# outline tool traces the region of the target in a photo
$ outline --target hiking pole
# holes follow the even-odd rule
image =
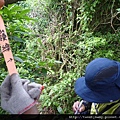
[[[79,113],[79,109],[80,109],[83,103],[83,100],[81,100],[78,107],[77,111],[74,113],[77,114]]]

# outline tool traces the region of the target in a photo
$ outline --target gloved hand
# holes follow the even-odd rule
[[[44,87],[40,84],[38,84],[34,82],[31,82],[30,84],[30,80],[25,79],[21,79],[22,83],[23,86],[26,91],[31,97],[32,98],[36,100],[38,100],[42,91]]]
[[[22,82],[18,74],[14,74],[10,76],[8,75],[3,82],[0,88],[1,96],[1,107],[8,112],[14,114],[21,114],[28,110],[36,104],[36,101],[32,98],[30,96],[25,90],[22,84]]]

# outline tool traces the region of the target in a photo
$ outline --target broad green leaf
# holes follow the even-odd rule
[[[21,10],[23,11],[19,14],[22,15],[20,16],[25,15],[30,12],[30,9],[24,9],[26,10]]]
[[[20,11],[21,10],[21,6],[18,6],[14,4],[9,5],[11,4],[9,4],[7,8],[11,11]]]
[[[58,105],[57,109],[60,114],[63,114],[63,109],[59,106]]]
[[[23,60],[21,58],[17,57],[14,56],[14,59],[19,62],[23,63]]]
[[[11,37],[13,38],[13,40],[20,42],[24,42],[23,39],[20,38],[16,36]]]
[[[55,61],[55,63],[57,63],[61,64],[63,62],[59,61]]]
[[[2,13],[4,12],[0,10],[0,15],[4,14]]]
[[[46,76],[47,74],[47,69],[43,68],[42,67],[42,71],[41,69],[43,75]]]

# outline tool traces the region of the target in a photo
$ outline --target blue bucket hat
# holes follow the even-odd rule
[[[79,96],[83,99],[89,102],[100,103],[105,103],[115,101],[119,99],[120,99],[120,62],[119,62],[105,58],[96,58],[87,65],[86,69],[85,76],[77,79],[75,83],[75,91],[78,96]]]

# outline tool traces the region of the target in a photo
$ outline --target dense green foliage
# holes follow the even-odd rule
[[[74,83],[76,79],[84,74],[85,68],[88,63],[95,58],[101,57],[105,57],[119,61],[120,61],[119,52],[120,54],[120,32],[119,34],[120,26],[120,10],[119,6],[120,4],[120,0],[88,0],[90,1],[82,0],[42,0],[38,1],[34,0],[32,1],[28,0],[17,4],[10,5],[2,10],[0,11],[4,19],[11,46],[16,63],[17,69],[21,77],[22,78],[26,78],[44,85],[45,87],[42,94],[40,98],[40,103],[38,107],[41,113],[72,113],[72,106],[75,100],[79,100],[74,91]],[[5,66],[4,59],[1,52],[0,57],[0,64],[1,68],[0,73],[0,81],[1,83],[7,74],[8,74]]]

